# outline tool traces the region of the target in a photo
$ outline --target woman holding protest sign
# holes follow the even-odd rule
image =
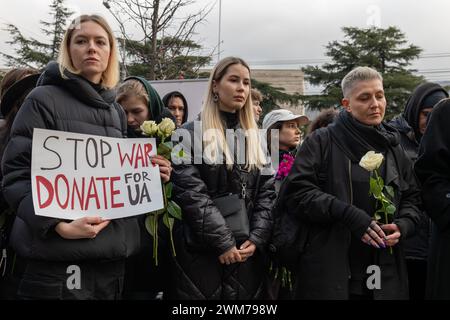
[[[181,128],[190,131],[194,149],[187,145],[188,139],[183,138],[184,155],[182,164],[173,159],[174,165],[173,178],[175,199],[182,209],[183,214],[182,227],[177,229],[175,235],[177,257],[173,265],[170,298],[187,299],[256,299],[261,297],[263,278],[267,270],[264,263],[264,253],[272,226],[271,208],[275,199],[274,182],[272,175],[262,175],[261,170],[267,161],[262,150],[257,125],[254,118],[250,95],[250,68],[241,58],[228,57],[218,62],[211,74],[207,94],[201,115],[201,123],[189,122]],[[197,143],[203,146],[204,152],[198,152]],[[230,133],[235,136],[228,139]]]
[[[17,115],[11,134],[11,139],[5,150],[2,166],[4,177],[4,190],[7,201],[17,212],[10,241],[18,254],[27,259],[28,264],[20,284],[18,294],[22,299],[116,299],[121,297],[124,271],[125,259],[139,250],[140,230],[136,218],[116,219],[111,221],[101,219],[102,212],[98,212],[98,216],[90,216],[71,221],[35,215],[32,197],[31,180],[31,156],[34,128],[39,128],[93,135],[121,138],[126,137],[126,119],[122,108],[114,101],[115,93],[112,89],[117,84],[119,77],[117,46],[111,29],[104,19],[96,15],[82,15],[74,20],[68,28],[62,41],[58,63],[49,63],[35,88],[25,100]]]

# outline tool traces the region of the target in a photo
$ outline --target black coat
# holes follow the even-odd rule
[[[70,261],[94,259],[109,260],[122,259],[137,251],[139,244],[139,229],[136,218],[115,219],[93,239],[65,240],[54,231],[54,227],[63,220],[35,215],[31,190],[31,157],[33,129],[40,128],[78,133],[123,138],[126,134],[126,121],[124,112],[118,104],[114,103],[114,91],[103,89],[90,83],[82,77],[67,73],[68,79],[61,78],[57,63],[50,63],[39,81],[39,85],[28,95],[18,113],[12,128],[11,137],[4,154],[2,165],[4,177],[4,195],[11,206],[17,213],[11,236],[11,243],[18,254],[26,258],[51,261]]]
[[[415,167],[417,175],[422,184],[422,192],[423,202],[425,210],[433,222],[432,236],[429,255],[428,268],[427,291],[425,296],[429,299],[450,299],[450,183],[450,132],[448,129],[448,120],[450,117],[450,100],[446,99],[434,107],[427,129],[422,139],[419,150],[419,158],[416,163]]]
[[[353,174],[359,169],[359,158],[353,158],[347,153],[356,145],[352,144],[346,146],[346,132],[337,132],[336,124],[326,128],[317,130],[307,137],[301,146],[290,174],[282,188],[281,201],[293,224],[297,224],[296,228],[291,227],[289,232],[296,232],[295,245],[299,255],[295,272],[296,299],[349,299],[349,278],[351,274],[349,263],[349,251],[352,241],[360,241],[372,218],[368,213],[353,205]],[[419,193],[412,169],[412,165],[398,144],[385,153],[386,160],[384,181],[395,189],[394,203],[397,209],[393,220],[401,230],[402,237],[406,237],[414,232],[414,227],[418,220]],[[392,256],[387,249],[366,248],[372,252],[372,261],[381,268],[381,289],[373,292],[374,299],[404,299],[408,297],[408,291],[406,267],[400,241],[394,248]]]
[[[182,207],[183,224],[175,233],[176,251],[177,255],[174,268],[173,291],[169,296],[180,299],[252,299],[260,297],[262,291],[263,279],[267,271],[264,251],[272,229],[272,223],[271,209],[275,199],[274,180],[272,175],[261,175],[258,195],[254,192],[258,174],[257,170],[249,173],[235,168],[230,172],[225,165],[208,165],[204,163],[175,165],[172,177],[174,185],[175,200]],[[247,178],[247,203],[253,198],[255,203],[250,222],[250,240],[258,246],[255,254],[243,263],[236,263],[229,266],[220,264],[218,259],[220,255],[236,245],[236,241],[219,210],[212,202],[212,198],[226,192],[240,193],[240,182],[244,174]],[[206,247],[200,251],[192,250],[186,246],[185,237],[186,227]],[[193,134],[194,124],[190,122],[182,126]]]
[[[404,247],[406,258],[415,259],[426,260],[428,255],[430,238],[431,238],[431,221],[424,211],[421,210],[420,219],[416,229],[416,233],[404,241]],[[417,159],[418,155],[419,143],[416,141],[414,131],[405,119],[403,115],[399,115],[390,122],[388,123],[400,132],[400,143],[410,160],[414,163]],[[418,127],[418,121],[414,124]],[[408,110],[412,111],[412,106]]]

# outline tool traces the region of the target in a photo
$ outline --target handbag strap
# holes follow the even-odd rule
[[[258,170],[256,183],[255,187],[254,194],[251,200],[251,206],[249,214],[249,221],[251,221],[253,214],[254,209],[256,202],[257,197],[259,193],[260,187],[261,170]]]

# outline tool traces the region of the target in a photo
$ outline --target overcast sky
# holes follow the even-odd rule
[[[246,60],[255,68],[298,69],[308,62],[314,64],[324,58],[324,45],[333,40],[341,40],[343,35],[340,27],[347,26],[363,27],[373,24],[383,27],[394,25],[400,28],[406,35],[408,41],[424,49],[423,57],[413,65],[430,80],[450,80],[450,42],[448,38],[450,27],[450,1],[444,0],[271,0],[222,0],[221,57],[232,55],[240,56]],[[0,24],[11,22],[17,26],[25,35],[43,39],[39,23],[41,19],[49,20],[48,11],[51,0],[0,0],[2,7],[0,11]],[[217,47],[219,24],[219,0],[197,0],[191,10],[208,5],[214,6],[205,23],[197,29],[199,40],[208,52]],[[85,13],[97,13],[106,17],[117,31],[113,18],[102,4],[102,0],[66,0],[67,5],[78,14]],[[9,39],[7,31],[0,30],[0,51],[11,52],[5,41]],[[4,65],[4,61],[0,61],[0,66]]]

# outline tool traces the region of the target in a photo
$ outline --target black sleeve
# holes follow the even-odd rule
[[[415,170],[422,187],[422,198],[424,207],[426,212],[440,230],[448,230],[450,226],[450,132],[448,129],[448,119],[450,119],[450,102],[448,98],[434,108],[431,117],[424,135],[421,140],[419,151],[419,157],[415,165]]]
[[[2,159],[3,183],[3,188],[4,196],[11,207],[16,213],[28,226],[32,230],[39,236],[46,237],[48,232],[53,229],[60,220],[58,219],[40,216],[35,215],[32,198],[31,179],[31,161],[33,129],[38,128],[50,129],[54,127],[52,112],[51,108],[41,102],[31,98],[27,98],[19,110],[14,122],[11,132],[11,138],[6,148]]]
[[[251,220],[250,227],[251,227],[249,240],[253,242],[261,250],[267,243],[270,237],[272,231],[273,225],[272,209],[274,205],[276,197],[274,182],[274,179],[272,175],[260,175],[260,185],[258,193],[255,196],[255,203]]]
[[[281,202],[286,207],[286,211],[301,220],[313,223],[331,224],[337,222],[341,222],[347,226],[355,236],[361,237],[367,229],[371,222],[370,216],[362,210],[344,201],[340,200],[333,195],[322,190],[319,183],[319,175],[324,166],[322,162],[330,162],[324,155],[329,152],[325,149],[330,147],[329,134],[324,130],[319,130],[314,132],[304,140],[298,152],[292,169],[287,178],[286,184],[280,194]]]
[[[416,175],[415,175],[412,161],[407,156],[402,148],[398,156],[402,158],[399,162],[401,166],[402,178],[403,181],[400,189],[401,197],[398,212],[395,217],[394,222],[400,229],[403,239],[415,234],[416,227],[419,223],[422,214],[420,210],[421,204],[420,190]]]
[[[232,232],[227,225],[222,215],[209,196],[206,184],[202,179],[198,165],[194,164],[192,146],[187,144],[197,139],[194,143],[202,143],[191,131],[191,139],[184,140],[180,143],[184,148],[185,155],[183,157],[185,160],[173,163],[172,181],[174,186],[174,199],[181,208],[183,220],[188,226],[193,233],[195,238],[201,241],[205,246],[210,247],[219,255],[227,251],[236,245],[236,242]]]

